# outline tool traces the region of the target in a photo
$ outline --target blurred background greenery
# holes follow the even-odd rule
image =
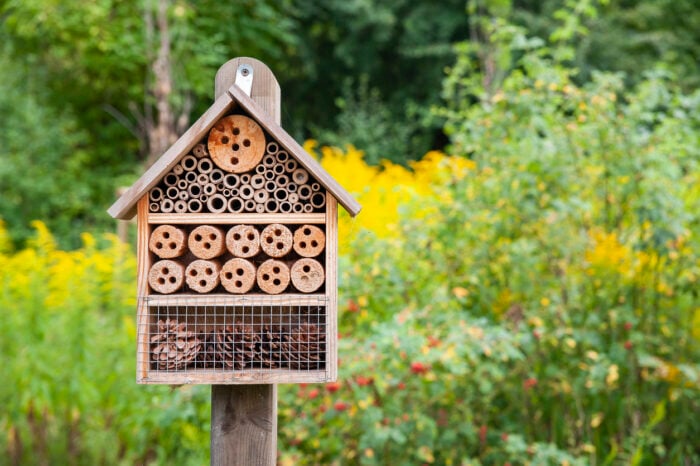
[[[700,300],[697,283],[700,273],[700,13],[694,0],[445,0],[362,0],[221,2],[189,0],[100,1],[0,0],[0,253],[1,311],[0,464],[202,464],[208,461],[209,387],[143,387],[134,385],[134,251],[112,234],[114,223],[105,213],[119,186],[128,185],[212,102],[214,72],[233,56],[253,56],[269,64],[283,89],[283,124],[365,206],[358,218],[341,217],[340,381],[331,385],[280,386],[280,464],[681,464],[700,464]]]

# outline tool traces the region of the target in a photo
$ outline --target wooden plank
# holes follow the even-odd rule
[[[270,224],[274,223],[293,224],[323,224],[326,220],[326,215],[322,213],[290,214],[266,214],[248,213],[244,214],[236,213],[188,213],[184,214],[168,213],[152,213],[147,217],[150,224],[229,224],[233,225],[242,224]]]
[[[138,381],[142,384],[166,384],[170,385],[193,384],[231,385],[230,389],[236,389],[235,385],[257,385],[283,383],[321,383],[331,381],[326,370],[311,370],[307,371],[283,369],[269,369],[230,371],[201,370],[191,370],[170,372],[150,370],[147,376]]]
[[[140,198],[146,195],[150,189],[156,185],[164,175],[174,167],[206,134],[209,130],[218,120],[222,116],[233,107],[233,101],[228,94],[223,94],[161,157],[108,209],[108,213],[114,218],[128,220],[135,215],[134,207]]]
[[[326,351],[327,371],[329,375],[329,379],[333,381],[337,379],[337,335],[338,331],[337,318],[337,302],[338,234],[338,211],[336,198],[328,197],[326,204],[326,246],[325,250],[326,256],[326,286],[328,302],[326,306],[326,325],[327,333],[326,337],[327,347]]]
[[[257,305],[264,306],[323,306],[327,305],[328,298],[322,294],[286,294],[278,295],[256,294],[237,295],[225,294],[209,294],[205,295],[183,294],[176,294],[172,295],[151,295],[144,301],[148,307],[171,306],[183,306],[193,307],[216,306],[244,306],[249,307]]]
[[[212,400],[211,417],[212,421],[211,440],[211,466],[271,466],[276,464],[277,424],[277,385],[239,387],[234,391],[227,387],[213,385],[212,390]]]
[[[148,198],[145,196],[139,200],[137,207],[138,212],[137,221],[137,298],[147,297],[149,293],[148,284],[148,275],[151,265],[151,260],[148,245],[150,234],[150,227],[147,221],[148,209]],[[149,314],[148,309],[143,299],[138,299],[137,316],[137,381],[147,375],[149,367],[149,344],[148,340],[149,318]]]
[[[263,109],[237,86],[233,85],[227,90],[232,98],[253,118],[283,147],[338,200],[343,207],[353,216],[357,215],[361,209],[361,205],[321,167],[319,163],[310,155],[272,118],[265,113]]]
[[[262,62],[256,59],[248,57],[239,57],[230,60],[220,67],[216,74],[215,81],[215,99],[226,93],[231,84],[235,82],[236,72],[240,64],[247,64],[253,68],[253,83],[251,91],[251,97],[263,110],[266,114],[271,116],[278,124],[281,120],[280,110],[281,89],[274,75],[268,67]]]

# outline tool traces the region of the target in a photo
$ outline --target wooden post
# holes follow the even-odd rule
[[[276,464],[277,438],[277,385],[213,385],[211,395],[211,466],[271,466]],[[255,59],[243,57],[228,61],[218,70],[215,80],[215,98],[219,97],[235,82],[236,70],[240,64],[249,64],[253,69],[253,80],[251,98],[263,108],[279,125],[281,112],[280,103],[280,89],[275,77],[265,64]]]

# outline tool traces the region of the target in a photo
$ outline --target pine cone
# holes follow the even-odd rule
[[[203,346],[199,356],[195,361],[195,367],[200,368],[209,368],[222,367],[221,363],[217,366],[216,331],[209,332],[200,334],[199,338],[203,341]]]
[[[238,323],[232,326],[227,326],[221,329],[216,332],[216,350],[218,359],[217,366],[221,363],[225,368],[243,369],[252,364],[256,359],[256,355],[258,354],[257,345],[260,341],[260,337],[255,331],[253,326]]]
[[[320,326],[314,324],[302,323],[297,327],[292,329],[290,333],[283,335],[281,349],[283,361],[287,362],[290,368],[295,369],[308,370],[323,369],[325,366],[325,330]]]
[[[161,320],[158,321],[158,333],[151,336],[150,340],[152,348],[151,353],[151,360],[158,370],[177,370],[184,369],[195,360],[202,348],[202,342],[195,333],[187,330],[187,324],[168,319],[164,322]]]
[[[263,368],[275,368],[280,367],[281,355],[281,347],[280,330],[281,329],[266,325],[263,329],[260,342],[258,348],[258,357],[255,363],[259,363]]]

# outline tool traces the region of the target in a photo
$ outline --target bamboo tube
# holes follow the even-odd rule
[[[298,185],[302,185],[308,182],[309,178],[308,173],[305,169],[301,168],[298,168],[292,172],[292,180]]]
[[[223,195],[219,194],[210,195],[207,201],[207,207],[210,213],[221,213],[225,211],[227,207],[227,200]]]
[[[237,225],[228,230],[226,237],[226,247],[231,254],[236,257],[248,258],[253,257],[259,253],[260,249],[260,234],[254,226],[250,225]]]
[[[174,200],[178,198],[179,192],[178,188],[174,186],[171,186],[167,188],[166,193],[167,198]]]
[[[172,225],[161,225],[154,229],[149,238],[149,250],[161,258],[166,259],[170,259],[178,257],[184,254],[186,250],[186,235],[185,231]]]
[[[293,248],[296,253],[303,257],[316,257],[325,249],[325,234],[319,227],[312,225],[302,225],[294,232],[293,239]]]
[[[269,200],[265,203],[266,211],[269,213],[274,213],[278,212],[278,202],[274,199],[267,199]]]
[[[323,284],[325,280],[325,275],[323,267],[316,259],[304,258],[295,262],[291,268],[291,280],[294,287],[299,291],[303,293],[311,293],[319,289]]]
[[[216,165],[228,172],[241,173],[251,170],[259,163],[265,153],[266,145],[265,136],[261,127],[252,119],[243,115],[229,115],[219,120],[210,131],[207,144],[211,158]]]
[[[166,186],[175,186],[180,178],[178,176],[171,172],[163,177],[163,181]]]
[[[246,200],[245,199],[244,205],[245,211],[248,212],[255,212],[256,204],[254,200],[250,199]]]
[[[233,258],[225,263],[221,269],[220,274],[220,281],[222,285],[229,293],[238,294],[243,294],[249,292],[255,284],[256,280],[256,267],[248,260],[240,258]]]
[[[313,212],[313,206],[310,204],[303,204],[303,212],[305,213],[309,213]]]
[[[192,213],[198,213],[202,211],[203,207],[203,206],[202,202],[198,199],[190,199],[188,202],[188,211]]]
[[[231,197],[231,190],[229,189],[223,189],[221,192],[224,197],[229,198]]]
[[[190,197],[188,191],[180,191],[178,195],[178,199],[181,200],[187,201],[189,198]]]
[[[224,232],[220,228],[209,225],[202,225],[191,231],[188,240],[188,245],[189,249],[197,258],[204,259],[211,259],[219,256],[225,252]]]
[[[284,256],[290,252],[293,246],[293,236],[290,230],[285,226],[281,224],[272,224],[265,227],[260,234],[260,242],[262,250],[270,257],[279,258]]]
[[[159,203],[155,202],[153,202],[149,204],[149,212],[154,213],[156,213],[160,211],[160,207]]]
[[[148,278],[149,285],[155,292],[163,294],[169,294],[179,290],[182,286],[184,278],[184,267],[176,261],[170,260],[161,260],[152,265],[149,271]]]
[[[271,155],[275,155],[279,151],[279,147],[277,143],[273,141],[272,141],[267,144],[266,148],[266,152]]]
[[[266,170],[266,172],[264,174],[265,178],[270,181],[274,180],[276,176],[275,172],[272,170]]]
[[[266,171],[267,171],[266,167],[264,165],[260,164],[255,167],[255,173],[264,176]]]
[[[221,183],[216,184],[216,188],[218,192],[224,192],[222,191],[226,188],[225,187],[223,183],[223,182]]]
[[[256,203],[264,203],[269,198],[269,194],[266,190],[262,189],[258,189],[254,191],[253,199],[254,199]]]
[[[173,211],[174,205],[174,204],[172,200],[167,198],[160,201],[160,211],[164,213],[169,213]]]
[[[289,182],[289,178],[285,175],[281,175],[277,177],[276,181],[278,186],[282,188],[286,186]]]
[[[175,201],[173,209],[175,213],[186,213],[187,211],[187,202],[184,200],[178,199],[180,200]]]
[[[262,162],[262,166],[265,168],[271,168],[276,164],[276,160],[274,156],[272,155],[268,155],[263,158]]]
[[[256,203],[255,210],[256,213],[264,213],[266,212],[264,203]]]
[[[198,158],[202,158],[208,156],[208,151],[206,145],[202,143],[198,143],[193,149],[193,155]]]
[[[288,195],[288,201],[293,204],[298,203],[299,201],[299,197],[297,193],[293,192]]]
[[[189,172],[194,170],[197,168],[198,162],[197,158],[192,155],[187,155],[180,160],[180,164],[184,170],[184,171]]]
[[[175,175],[179,176],[183,174],[184,172],[184,168],[179,164],[173,167],[172,171]]]
[[[211,172],[214,168],[213,164],[211,160],[207,158],[203,158],[199,160],[197,168],[201,174],[207,174]]]
[[[240,199],[236,198],[231,198],[228,202],[228,211],[234,213],[239,213],[243,211],[244,207],[243,203]]]
[[[320,192],[315,192],[311,197],[310,201],[312,206],[316,208],[320,208],[324,206],[326,202],[326,198],[324,193]]]
[[[191,184],[196,183],[198,175],[195,171],[190,171],[185,173],[184,177],[187,182]]]
[[[280,294],[286,289],[289,284],[290,278],[290,274],[288,266],[284,263],[273,259],[269,259],[261,264],[258,269],[256,275],[258,285],[262,291],[268,294]]]
[[[288,193],[284,188],[279,188],[275,190],[273,194],[275,198],[279,201],[283,201],[287,199]]]
[[[238,175],[234,174],[226,174],[223,181],[224,185],[228,188],[233,189],[231,188],[236,188],[239,184],[239,179]]]
[[[234,188],[230,190],[232,196],[236,197],[239,196],[239,190],[236,188]]]
[[[163,198],[163,190],[157,187],[155,187],[150,190],[149,195],[149,199],[154,202],[158,202],[159,201]]]
[[[185,273],[185,280],[189,288],[199,293],[207,293],[213,290],[219,283],[219,275],[221,267],[218,261],[204,260],[199,259],[192,262],[187,266]]]
[[[240,175],[240,183],[243,184],[249,184],[250,182],[250,175],[246,173],[247,174],[244,174]]]
[[[321,187],[322,186],[318,183],[312,183],[311,186],[311,188],[313,192],[317,192],[320,191]]]
[[[273,181],[267,181],[265,184],[265,190],[269,192],[270,193],[274,192],[277,188],[277,186],[275,182]]]
[[[197,183],[203,186],[209,183],[209,178],[207,174],[203,173],[197,176]]]
[[[265,179],[262,175],[256,174],[251,177],[250,186],[255,190],[263,188],[263,187],[265,183]]]
[[[215,195],[217,190],[215,185],[211,183],[207,183],[202,186],[202,190],[203,194],[204,194],[211,197],[211,196]]]
[[[275,164],[272,168],[273,172],[277,175],[282,175],[284,172],[285,171],[284,166],[283,164]]]
[[[282,162],[284,162],[288,160],[289,158],[289,154],[284,150],[279,150],[276,155],[276,157],[277,161]]]
[[[292,209],[294,213],[302,213],[303,211],[303,205],[297,202],[292,204]]]
[[[296,193],[298,189],[298,185],[297,184],[293,182],[289,182],[286,187],[287,191],[291,193]]]
[[[252,198],[254,194],[254,190],[251,186],[246,184],[246,185],[241,186],[239,189],[239,195],[242,199],[247,200]]]
[[[202,193],[202,186],[198,184],[194,183],[196,184],[189,184],[187,193],[188,192],[190,197],[193,198],[198,198]]]
[[[312,191],[310,186],[306,184],[305,184],[298,186],[298,191],[299,199],[303,200],[307,200],[311,197]]]
[[[182,190],[186,190],[188,186],[188,184],[186,180],[184,179],[179,179],[177,185],[176,185],[178,189]]]
[[[279,211],[282,213],[288,213],[292,212],[292,204],[288,201],[283,201],[279,203]]]
[[[289,158],[285,163],[285,170],[290,174],[299,167],[295,159]]]
[[[208,196],[203,194],[201,195],[200,195],[199,199],[203,206],[204,208],[204,206],[208,200]]]
[[[224,172],[219,169],[213,169],[209,174],[209,181],[212,183],[216,184],[223,183],[224,173]]]

